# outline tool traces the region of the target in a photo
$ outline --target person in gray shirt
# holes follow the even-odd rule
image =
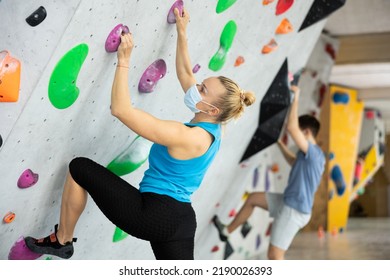
[[[287,131],[299,149],[298,153],[295,156],[279,139],[278,144],[284,157],[292,167],[289,176],[287,185],[283,193],[255,192],[251,193],[234,219],[230,224],[225,225],[219,220],[218,216],[213,216],[213,222],[217,229],[221,240],[227,241],[230,233],[246,222],[251,215],[255,207],[259,207],[269,211],[270,217],[274,218],[271,234],[270,243],[268,250],[268,258],[278,260],[284,259],[285,254],[297,232],[308,223],[311,217],[311,212],[315,193],[318,188],[324,170],[325,162],[325,157],[320,147],[317,145],[316,138],[320,128],[320,123],[316,118],[310,115],[303,115],[298,118],[298,107],[300,91],[297,86],[291,86],[294,96],[294,100],[291,107],[287,123]]]

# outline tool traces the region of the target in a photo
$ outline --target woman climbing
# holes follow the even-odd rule
[[[117,54],[118,61],[111,93],[111,113],[138,135],[154,142],[149,155],[149,169],[145,171],[139,190],[131,185],[102,166],[87,158],[76,158],[71,161],[63,192],[59,225],[55,226],[54,233],[42,239],[37,239],[30,237],[25,238],[27,247],[36,253],[57,255],[62,258],[70,258],[73,254],[74,230],[77,222],[85,207],[88,193],[108,219],[131,236],[150,241],[156,259],[193,259],[194,241],[196,226],[195,214],[191,204],[190,196],[200,185],[207,170],[219,149],[221,138],[221,124],[240,116],[246,106],[251,105],[255,100],[253,93],[242,91],[236,83],[225,77],[209,77],[198,85],[192,72],[186,38],[186,28],[189,21],[189,14],[185,9],[181,15],[175,8],[177,32],[176,70],[179,81],[185,93],[184,102],[196,116],[188,123],[161,120],[143,111],[132,106],[128,84],[128,74],[133,44],[132,34],[122,35]]]

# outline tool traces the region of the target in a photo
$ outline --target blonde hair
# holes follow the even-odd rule
[[[249,91],[245,91],[241,89],[235,82],[228,78],[223,76],[219,76],[218,78],[227,91],[226,94],[222,95],[217,102],[216,106],[221,109],[222,113],[218,116],[217,121],[222,122],[226,122],[233,118],[236,119],[240,117],[244,111],[244,107],[252,105],[256,99],[254,93]]]

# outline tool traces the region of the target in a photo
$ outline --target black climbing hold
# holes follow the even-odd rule
[[[312,5],[301,26],[299,30],[300,31],[310,26],[327,17],[332,13],[343,6],[345,4],[346,0],[315,0]]]
[[[229,241],[227,241],[225,246],[224,259],[225,260],[227,259],[233,254],[234,250]]]
[[[241,233],[244,239],[246,237],[252,228],[252,226],[247,222],[245,222],[242,227],[241,229]]]
[[[30,16],[26,18],[26,22],[31,26],[33,26],[33,27],[38,25],[46,18],[47,14],[46,9],[42,6],[40,6],[37,10],[33,12]]]
[[[3,143],[3,140],[0,134],[0,147],[1,147]]]

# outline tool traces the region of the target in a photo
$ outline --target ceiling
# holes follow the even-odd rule
[[[387,61],[375,61],[375,63],[343,64],[334,66],[331,73],[330,82],[346,85],[359,90],[359,98],[364,101],[366,107],[375,108],[380,110],[385,121],[386,133],[390,133],[390,63]],[[354,35],[371,34],[390,33],[390,0],[347,0],[345,6],[330,16],[326,24],[325,29],[331,35],[335,37],[342,37]],[[389,44],[389,52],[390,50],[390,41]]]

